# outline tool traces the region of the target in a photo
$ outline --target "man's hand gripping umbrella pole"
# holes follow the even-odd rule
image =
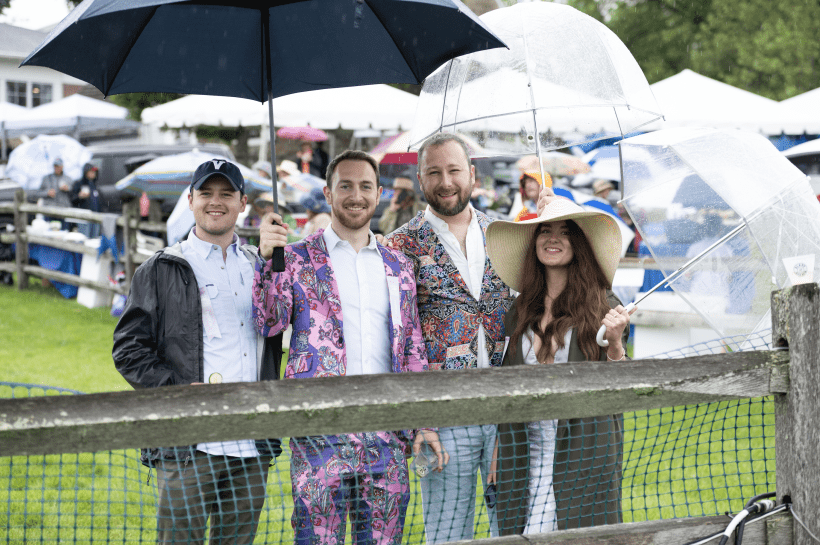
[[[265,215],[262,219],[260,225],[260,234],[259,253],[264,259],[269,260],[278,252],[282,257],[282,264],[280,271],[284,271],[284,247],[287,243],[287,239],[288,231],[282,220],[281,216],[278,213],[272,212]],[[274,271],[278,271],[275,267],[276,263],[274,262]]]

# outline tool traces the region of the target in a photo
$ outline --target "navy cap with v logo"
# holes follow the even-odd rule
[[[222,159],[212,159],[201,164],[197,168],[192,178],[191,189],[198,189],[210,178],[216,176],[221,176],[227,179],[232,186],[239,192],[244,194],[244,178],[237,166],[230,162]]]

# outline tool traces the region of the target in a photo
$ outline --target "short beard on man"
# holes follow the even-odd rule
[[[469,189],[465,194],[458,194],[459,199],[453,206],[447,207],[443,206],[436,195],[428,195],[425,191],[425,198],[432,209],[441,216],[449,217],[454,216],[462,212],[470,202],[471,192]]]

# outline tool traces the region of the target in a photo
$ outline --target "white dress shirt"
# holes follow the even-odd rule
[[[460,243],[454,234],[450,231],[447,222],[433,213],[428,205],[424,217],[430,224],[461,275],[472,297],[476,300],[480,300],[486,261],[486,252],[484,236],[476,215],[472,206],[468,205],[471,216],[471,220],[467,230],[466,241],[467,257],[463,254]],[[477,367],[485,368],[490,366],[490,359],[487,353],[484,328],[480,324],[478,332],[478,344]]]
[[[351,245],[336,234],[331,225],[324,230],[323,234],[338,287],[342,309],[342,322],[346,361],[346,375],[391,373],[391,350],[389,338],[390,321],[389,308],[388,282],[384,264],[373,233],[369,233],[369,244],[357,253]]]
[[[257,382],[257,339],[252,317],[252,288],[254,277],[254,267],[238,246],[238,238],[234,234],[234,240],[227,250],[227,258],[223,260],[222,247],[198,239],[194,229],[181,244],[182,253],[192,268],[199,288],[202,308],[204,356],[204,382],[208,382],[212,374],[219,373],[222,382]],[[203,443],[197,444],[197,450],[211,454],[242,457],[259,456],[253,440],[238,441]]]

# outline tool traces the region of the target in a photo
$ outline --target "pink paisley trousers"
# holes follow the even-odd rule
[[[405,453],[413,434],[409,431],[387,431],[329,436],[292,438],[290,442],[292,453],[291,466],[294,506],[292,521],[296,543],[300,545],[339,545],[344,544],[347,514],[351,520],[353,540],[360,545],[375,543],[397,545],[401,543],[407,506],[409,501],[409,478]],[[257,268],[253,291],[255,324],[261,335],[274,336],[292,324],[293,329],[285,378],[345,376],[347,363],[342,325],[343,316],[338,288],[322,233],[321,231],[285,248],[285,272],[271,272],[269,261]],[[412,264],[399,252],[379,246],[388,282],[390,331],[389,336],[392,352],[392,372],[411,372],[428,370],[427,357],[418,314],[415,276]]]

